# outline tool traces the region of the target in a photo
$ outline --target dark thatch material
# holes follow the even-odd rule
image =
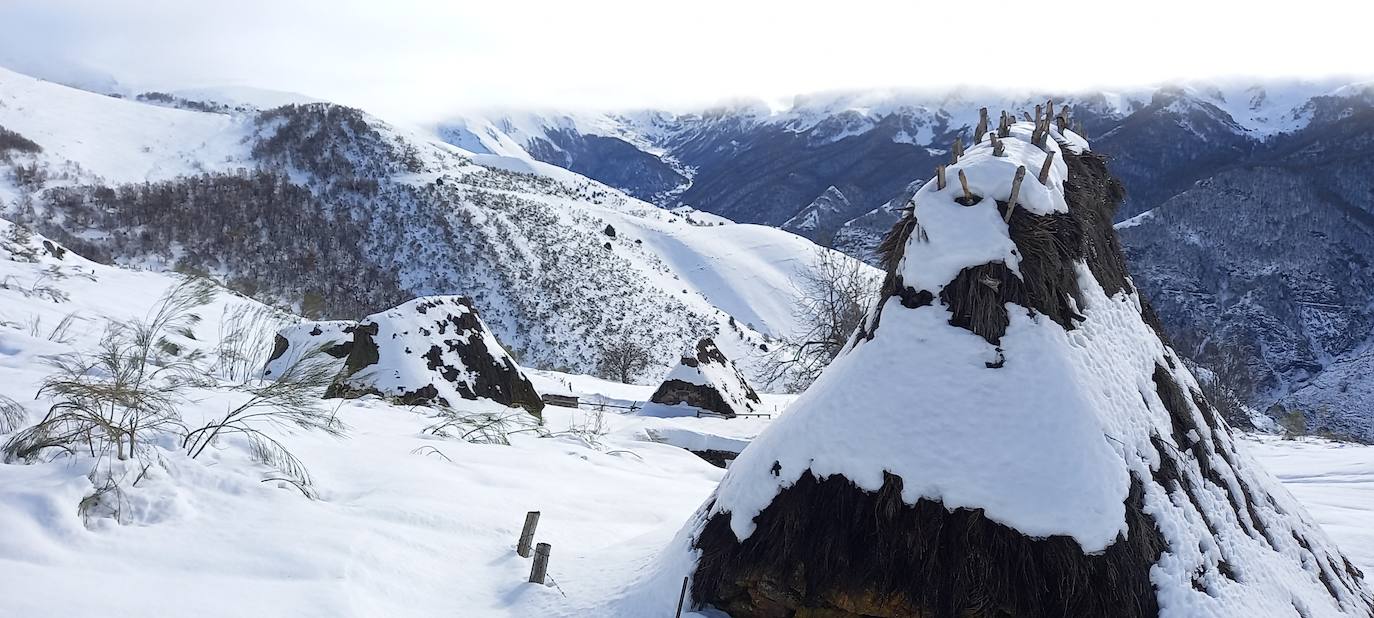
[[[1159,611],[1148,572],[1166,545],[1151,518],[1143,512],[1141,483],[1133,482],[1128,499],[1128,534],[1099,555],[1086,555],[1070,537],[1033,539],[984,517],[981,510],[946,509],[942,503],[921,499],[913,506],[902,501],[902,479],[889,474],[876,494],[865,491],[840,476],[818,479],[807,470],[795,485],[783,490],[756,519],[757,531],[742,543],[736,541],[727,516],[710,518],[695,544],[702,552],[692,587],[693,598],[709,600],[734,617],[787,618],[794,616],[927,616],[938,617],[1081,616],[1153,616]]]

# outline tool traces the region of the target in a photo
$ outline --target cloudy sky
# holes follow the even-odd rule
[[[999,87],[1075,88],[1130,85],[1225,76],[1304,77],[1374,74],[1367,29],[1374,11],[1353,0],[1311,0],[1285,4],[1220,0],[1156,0],[1114,3],[1107,0],[932,2],[694,0],[686,2],[563,0],[0,0],[0,64],[60,80],[93,82],[109,76],[132,90],[238,85],[294,91],[412,120],[436,118],[454,110],[488,107],[624,108],[648,105],[682,108],[743,95],[779,100],[794,93],[869,87],[939,88],[959,84]]]

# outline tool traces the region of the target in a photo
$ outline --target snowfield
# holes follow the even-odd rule
[[[0,464],[0,613],[25,616],[156,615],[237,616],[672,616],[688,565],[661,560],[684,541],[677,532],[720,482],[724,472],[683,448],[739,449],[770,423],[770,419],[651,418],[621,408],[647,399],[653,388],[549,371],[529,372],[538,391],[581,395],[583,409],[548,406],[543,413],[547,437],[512,433],[509,445],[477,444],[430,435],[431,410],[390,405],[376,398],[324,402],[348,428],[344,436],[279,428],[270,431],[308,467],[318,499],[309,499],[288,483],[267,480],[280,474],[252,458],[242,441],[225,438],[198,460],[187,457],[168,436],[156,441],[154,466],[126,492],[120,512],[82,517],[77,506],[93,489],[89,456],[60,457],[32,464]],[[30,263],[0,248],[0,392],[25,406],[28,423],[36,422],[53,401],[34,397],[54,355],[95,348],[106,320],[142,317],[176,280],[171,276],[98,265],[67,253],[59,261],[34,237],[27,246],[37,256]],[[1374,447],[1258,436],[1244,440],[1245,448],[1285,482],[1360,568],[1374,573]],[[549,587],[526,583],[531,563],[513,552],[525,513],[533,509],[543,513],[535,540],[552,544]],[[222,379],[217,387],[196,389],[179,409],[185,423],[193,427],[246,397]],[[220,335],[219,315],[255,302],[224,292],[198,311],[205,318],[181,344],[213,350]],[[764,411],[783,414],[792,397],[764,395]],[[71,312],[77,316],[68,332],[53,334],[53,327]],[[0,239],[13,233],[8,223],[0,222]]]

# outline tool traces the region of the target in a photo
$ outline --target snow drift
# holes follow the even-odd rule
[[[721,352],[712,339],[704,338],[684,354],[679,365],[675,367],[651,397],[649,406],[644,409],[643,414],[658,416],[695,416],[702,412],[731,418],[739,414],[757,413],[761,406],[761,400],[742,372]]]
[[[386,311],[368,316],[353,329],[353,342],[342,372],[325,394],[326,398],[338,397],[353,398],[368,394],[381,395],[403,404],[451,406],[461,400],[487,399],[512,407],[520,407],[538,417],[544,405],[528,378],[487,329],[467,298],[455,296],[434,296],[418,298]]]
[[[743,451],[687,529],[695,559],[691,597],[737,616],[786,616],[811,612],[832,616],[1174,615],[1370,615],[1372,604],[1360,572],[1334,547],[1295,499],[1243,452],[1159,331],[1157,321],[1130,281],[1110,222],[1123,190],[1080,137],[1042,124],[1017,123],[1002,134],[1002,156],[983,138],[945,171],[949,183],[927,182],[884,244],[887,275],[882,296],[846,350],[802,397]],[[1017,168],[1029,170],[1016,198],[1011,197]]]

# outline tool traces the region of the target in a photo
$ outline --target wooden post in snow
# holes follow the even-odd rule
[[[1043,184],[1047,184],[1050,171],[1057,152],[1052,151],[1047,154],[1038,177],[1039,181]]]
[[[526,558],[530,557],[530,552],[537,525],[541,515],[539,511],[532,511],[527,513],[517,547],[517,554],[522,557]]]
[[[544,584],[546,579],[548,562],[551,551],[551,545],[547,543],[537,543],[534,553],[534,558],[529,579],[530,583]]]
[[[1002,140],[995,137],[992,139],[993,149],[993,156],[1000,157],[1004,156],[1005,150],[1005,146]]]
[[[1015,174],[1013,181],[1005,215],[1005,222],[1009,224],[1015,207],[1019,192],[1020,187],[1027,169],[1023,166],[1019,166]]]
[[[937,185],[937,190],[943,190],[946,186],[946,167],[942,165],[936,167]]]
[[[957,163],[959,159],[963,154],[963,146],[961,138],[956,138],[952,147],[953,159],[952,163]]]
[[[974,140],[975,144],[980,144],[985,133],[987,132],[989,124],[987,108],[983,107],[979,110],[980,117],[975,133]]]

